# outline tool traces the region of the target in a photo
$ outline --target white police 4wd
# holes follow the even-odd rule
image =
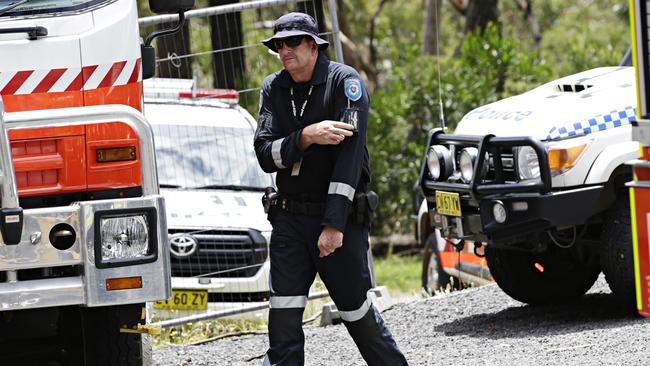
[[[268,249],[271,227],[264,214],[261,198],[265,187],[273,184],[272,175],[265,173],[259,168],[252,146],[256,122],[248,112],[238,104],[237,92],[229,90],[195,90],[192,80],[153,79],[145,83],[145,114],[151,123],[154,133],[160,187],[166,203],[171,259],[171,268],[173,293],[171,300],[157,303],[154,307],[160,309],[187,310],[204,310],[209,304],[210,310],[223,310],[242,306],[243,302],[266,301],[269,295],[268,276],[269,272]]]
[[[591,287],[602,268],[614,293],[627,305],[634,304],[634,282],[629,221],[629,203],[624,183],[631,180],[631,170],[625,163],[638,157],[638,143],[631,141],[631,125],[635,120],[634,70],[630,67],[611,67],[595,69],[559,79],[523,94],[480,107],[468,113],[459,123],[453,135],[439,130],[432,131],[420,177],[420,185],[426,197],[426,207],[421,207],[421,222],[427,221],[445,237],[459,238],[476,246],[487,244],[485,253],[492,276],[504,291],[517,300],[533,304],[562,302],[581,296]],[[420,231],[420,237],[426,237],[426,232]]]

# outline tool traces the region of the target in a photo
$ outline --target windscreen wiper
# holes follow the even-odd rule
[[[26,33],[29,40],[36,40],[40,38],[48,35],[48,29],[42,26],[33,26],[31,27],[22,27],[4,28],[0,28],[0,34],[5,34]],[[31,0],[19,0],[4,7],[0,8],[0,15],[8,12],[19,6],[29,2]]]
[[[159,187],[162,188],[181,188],[183,187],[179,185],[169,184],[159,184]]]
[[[30,1],[31,0],[20,0],[15,2],[14,2],[4,7],[0,8],[0,15],[1,15],[17,7]]]
[[[245,190],[252,191],[264,191],[264,188],[260,187],[249,186],[241,185],[223,185],[216,184],[212,185],[207,185],[203,186],[191,187],[193,189],[219,189],[232,190],[241,191]]]

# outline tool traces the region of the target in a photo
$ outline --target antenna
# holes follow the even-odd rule
[[[438,88],[439,110],[439,116],[440,126],[443,131],[446,129],[445,119],[443,106],[444,106],[442,98],[441,79],[440,55],[439,36],[440,30],[440,26],[438,12],[438,6],[436,3],[434,6],[435,10],[436,26],[437,26],[436,35],[436,53],[438,77]],[[435,1],[441,1],[437,0]]]

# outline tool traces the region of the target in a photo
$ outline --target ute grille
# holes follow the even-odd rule
[[[190,235],[198,242],[198,248],[194,253],[186,257],[171,256],[171,266],[172,276],[179,277],[250,277],[256,274],[269,255],[266,241],[260,233],[253,230],[248,231],[214,230],[195,231],[187,230],[169,230],[170,235],[182,233]]]

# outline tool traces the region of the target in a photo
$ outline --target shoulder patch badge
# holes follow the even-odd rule
[[[362,96],[362,92],[361,83],[359,79],[355,78],[351,78],[344,81],[344,88],[345,96],[351,101],[358,101]]]

